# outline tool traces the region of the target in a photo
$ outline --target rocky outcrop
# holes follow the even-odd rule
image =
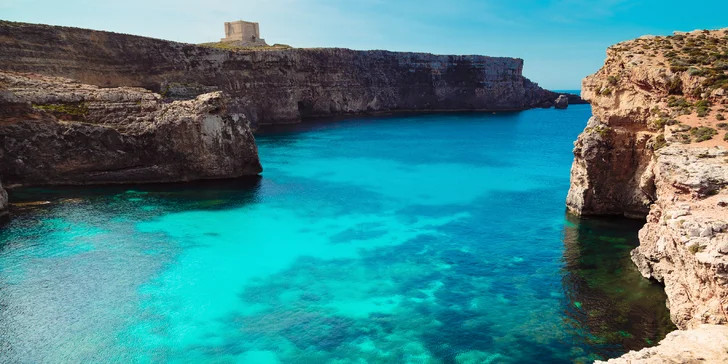
[[[622,364],[633,364],[698,363],[715,364],[724,363],[728,352],[728,327],[715,325],[702,325],[695,329],[688,331],[675,331],[667,335],[658,346],[644,349],[639,351],[632,351],[619,358],[606,361],[599,361],[595,363]]]
[[[640,246],[632,252],[632,257],[643,276],[664,282],[672,320],[679,328],[693,328],[703,323],[728,324],[728,208],[722,207],[726,200],[720,189],[728,185],[728,151],[722,148],[685,148],[670,146],[659,150],[652,166],[656,187],[656,203],[652,205],[646,224],[640,232]]]
[[[568,103],[571,105],[582,104],[588,104],[588,102],[580,97],[579,95],[573,94],[565,94],[568,99]]]
[[[181,181],[217,178],[227,178],[258,174],[261,169],[253,136],[243,116],[226,110],[226,97],[220,92],[207,93],[185,101],[166,101],[159,95],[141,88],[101,88],[62,78],[7,72],[0,72],[0,173],[6,185],[37,185]]]
[[[477,56],[454,56],[382,51],[356,51],[345,49],[288,49],[228,50],[113,33],[72,28],[17,23],[2,21],[0,25],[0,70],[37,73],[74,79],[84,83],[107,87],[133,86],[146,88],[172,98],[189,98],[213,90],[223,91],[230,99],[227,107],[230,112],[244,115],[253,127],[261,124],[295,122],[304,118],[363,113],[412,111],[461,110],[519,110],[553,103],[558,94],[545,90],[522,76],[523,60],[515,58]]]
[[[571,212],[580,215],[624,215],[630,217],[644,217],[649,210],[649,205],[653,200],[651,180],[642,178],[651,158],[652,151],[647,145],[651,135],[630,127],[618,127],[603,122],[596,114],[588,122],[584,132],[580,134],[575,144],[574,152],[575,158],[571,170],[571,185],[567,197],[567,206]]]
[[[564,95],[559,95],[559,96],[555,101],[553,106],[557,109],[565,109],[567,108],[569,104],[569,100],[568,96]]]
[[[728,124],[722,123],[728,102],[728,66],[723,55],[728,52],[728,30],[683,33],[668,37],[646,37],[609,47],[604,67],[583,81],[582,94],[592,104],[593,116],[575,144],[567,206],[571,212],[582,215],[607,214],[646,218],[646,223],[640,232],[640,246],[632,252],[632,259],[644,276],[664,283],[672,320],[682,331],[671,334],[659,347],[628,354],[612,363],[688,362],[702,358],[716,362],[728,362],[725,327],[700,326],[704,324],[728,324],[728,193],[724,187],[728,185],[728,136],[722,135]],[[716,349],[710,340],[720,338],[722,344]]]

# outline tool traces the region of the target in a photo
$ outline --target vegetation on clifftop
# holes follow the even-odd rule
[[[271,46],[262,46],[250,47],[238,46],[233,42],[211,42],[209,43],[203,43],[199,44],[199,46],[218,49],[231,51],[250,50],[262,51],[273,50],[291,49],[292,47],[288,45],[282,44],[275,44]]]
[[[711,114],[714,99],[724,97],[728,92],[728,29],[717,31],[696,31],[688,33],[679,33],[669,36],[649,36],[611,46],[611,51],[618,52],[626,64],[647,66],[648,64],[660,70],[659,76],[663,79],[650,86],[656,87],[671,96],[667,100],[668,105],[672,110],[670,117],[695,113],[702,118]],[[611,96],[615,91],[619,93],[620,79],[631,78],[627,70],[623,68],[618,74],[609,74],[597,93],[602,96]]]
[[[66,103],[44,104],[32,104],[33,109],[40,110],[51,113],[58,117],[70,116],[73,117],[79,117],[84,118],[88,113],[88,108],[86,104],[82,102],[78,103]]]

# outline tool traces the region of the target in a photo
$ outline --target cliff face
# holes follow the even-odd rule
[[[728,151],[722,148],[685,148],[670,146],[660,150],[651,169],[655,174],[657,201],[652,206],[645,226],[640,232],[640,246],[632,252],[632,257],[643,276],[664,282],[672,319],[680,328],[693,328],[703,323],[728,324],[728,222],[728,199],[719,191],[728,184]]]
[[[344,49],[311,49],[227,50],[99,31],[7,22],[0,22],[0,70],[37,73],[71,78],[84,83],[108,87],[132,86],[146,88],[170,97],[187,98],[218,90],[230,97],[228,108],[231,112],[245,115],[254,127],[259,124],[293,122],[309,117],[374,112],[398,111],[523,109],[552,104],[558,95],[542,89],[522,76],[523,61],[519,59],[478,56],[445,56],[417,53],[400,53],[381,51],[356,51]]]
[[[572,182],[567,201],[568,209],[577,214],[624,214],[630,216],[646,216],[651,203],[655,201],[653,174],[648,168],[657,150],[667,143],[677,143],[686,147],[728,145],[718,140],[703,140],[704,133],[717,132],[717,124],[726,117],[725,105],[728,92],[728,38],[725,30],[711,32],[703,31],[666,37],[646,37],[622,43],[609,48],[604,66],[595,74],[583,79],[582,97],[592,103],[593,117],[574,145],[575,160],[572,169]]]
[[[567,205],[571,212],[582,215],[613,214],[647,218],[647,223],[640,232],[640,246],[632,252],[632,259],[644,276],[664,283],[672,319],[680,329],[692,329],[704,324],[728,324],[728,192],[724,187],[728,185],[728,137],[725,132],[728,100],[728,29],[716,31],[699,31],[666,37],[645,37],[610,47],[604,67],[583,81],[582,95],[592,103],[593,117],[576,142]],[[676,340],[666,340],[658,351],[645,351],[641,357],[625,355],[626,362],[663,362],[667,356],[676,362],[682,362],[675,349]],[[728,362],[728,352],[723,350],[717,361]],[[678,333],[675,337],[697,335],[692,333]],[[661,360],[648,361],[651,355]]]
[[[261,169],[253,136],[242,116],[228,112],[224,96],[219,92],[204,94],[190,100],[166,102],[157,94],[138,88],[100,88],[61,78],[6,72],[0,72],[0,174],[6,185],[34,185],[181,181],[212,178],[225,178],[258,174]]]

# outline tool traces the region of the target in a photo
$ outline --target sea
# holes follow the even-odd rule
[[[588,363],[657,344],[673,328],[661,284],[643,278],[629,259],[643,221],[614,218],[578,218],[565,210],[574,141],[591,115],[590,105],[571,105],[567,110],[543,109],[512,112],[374,116],[312,121],[260,130],[256,135],[263,172],[261,177],[176,184],[11,189],[12,217],[0,225],[0,363],[563,363]]]

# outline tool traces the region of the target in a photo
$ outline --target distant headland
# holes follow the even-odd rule
[[[103,183],[164,182],[257,175],[261,170],[251,130],[266,124],[295,123],[305,119],[347,115],[412,112],[524,110],[530,108],[568,106],[569,98],[542,88],[522,75],[523,60],[518,58],[339,49],[299,49],[268,45],[260,36],[259,24],[242,21],[226,23],[222,46],[196,45],[94,30],[0,21],[0,119],[0,131],[5,139],[0,149],[0,177],[4,186]],[[5,195],[0,195],[0,208],[5,208]]]

